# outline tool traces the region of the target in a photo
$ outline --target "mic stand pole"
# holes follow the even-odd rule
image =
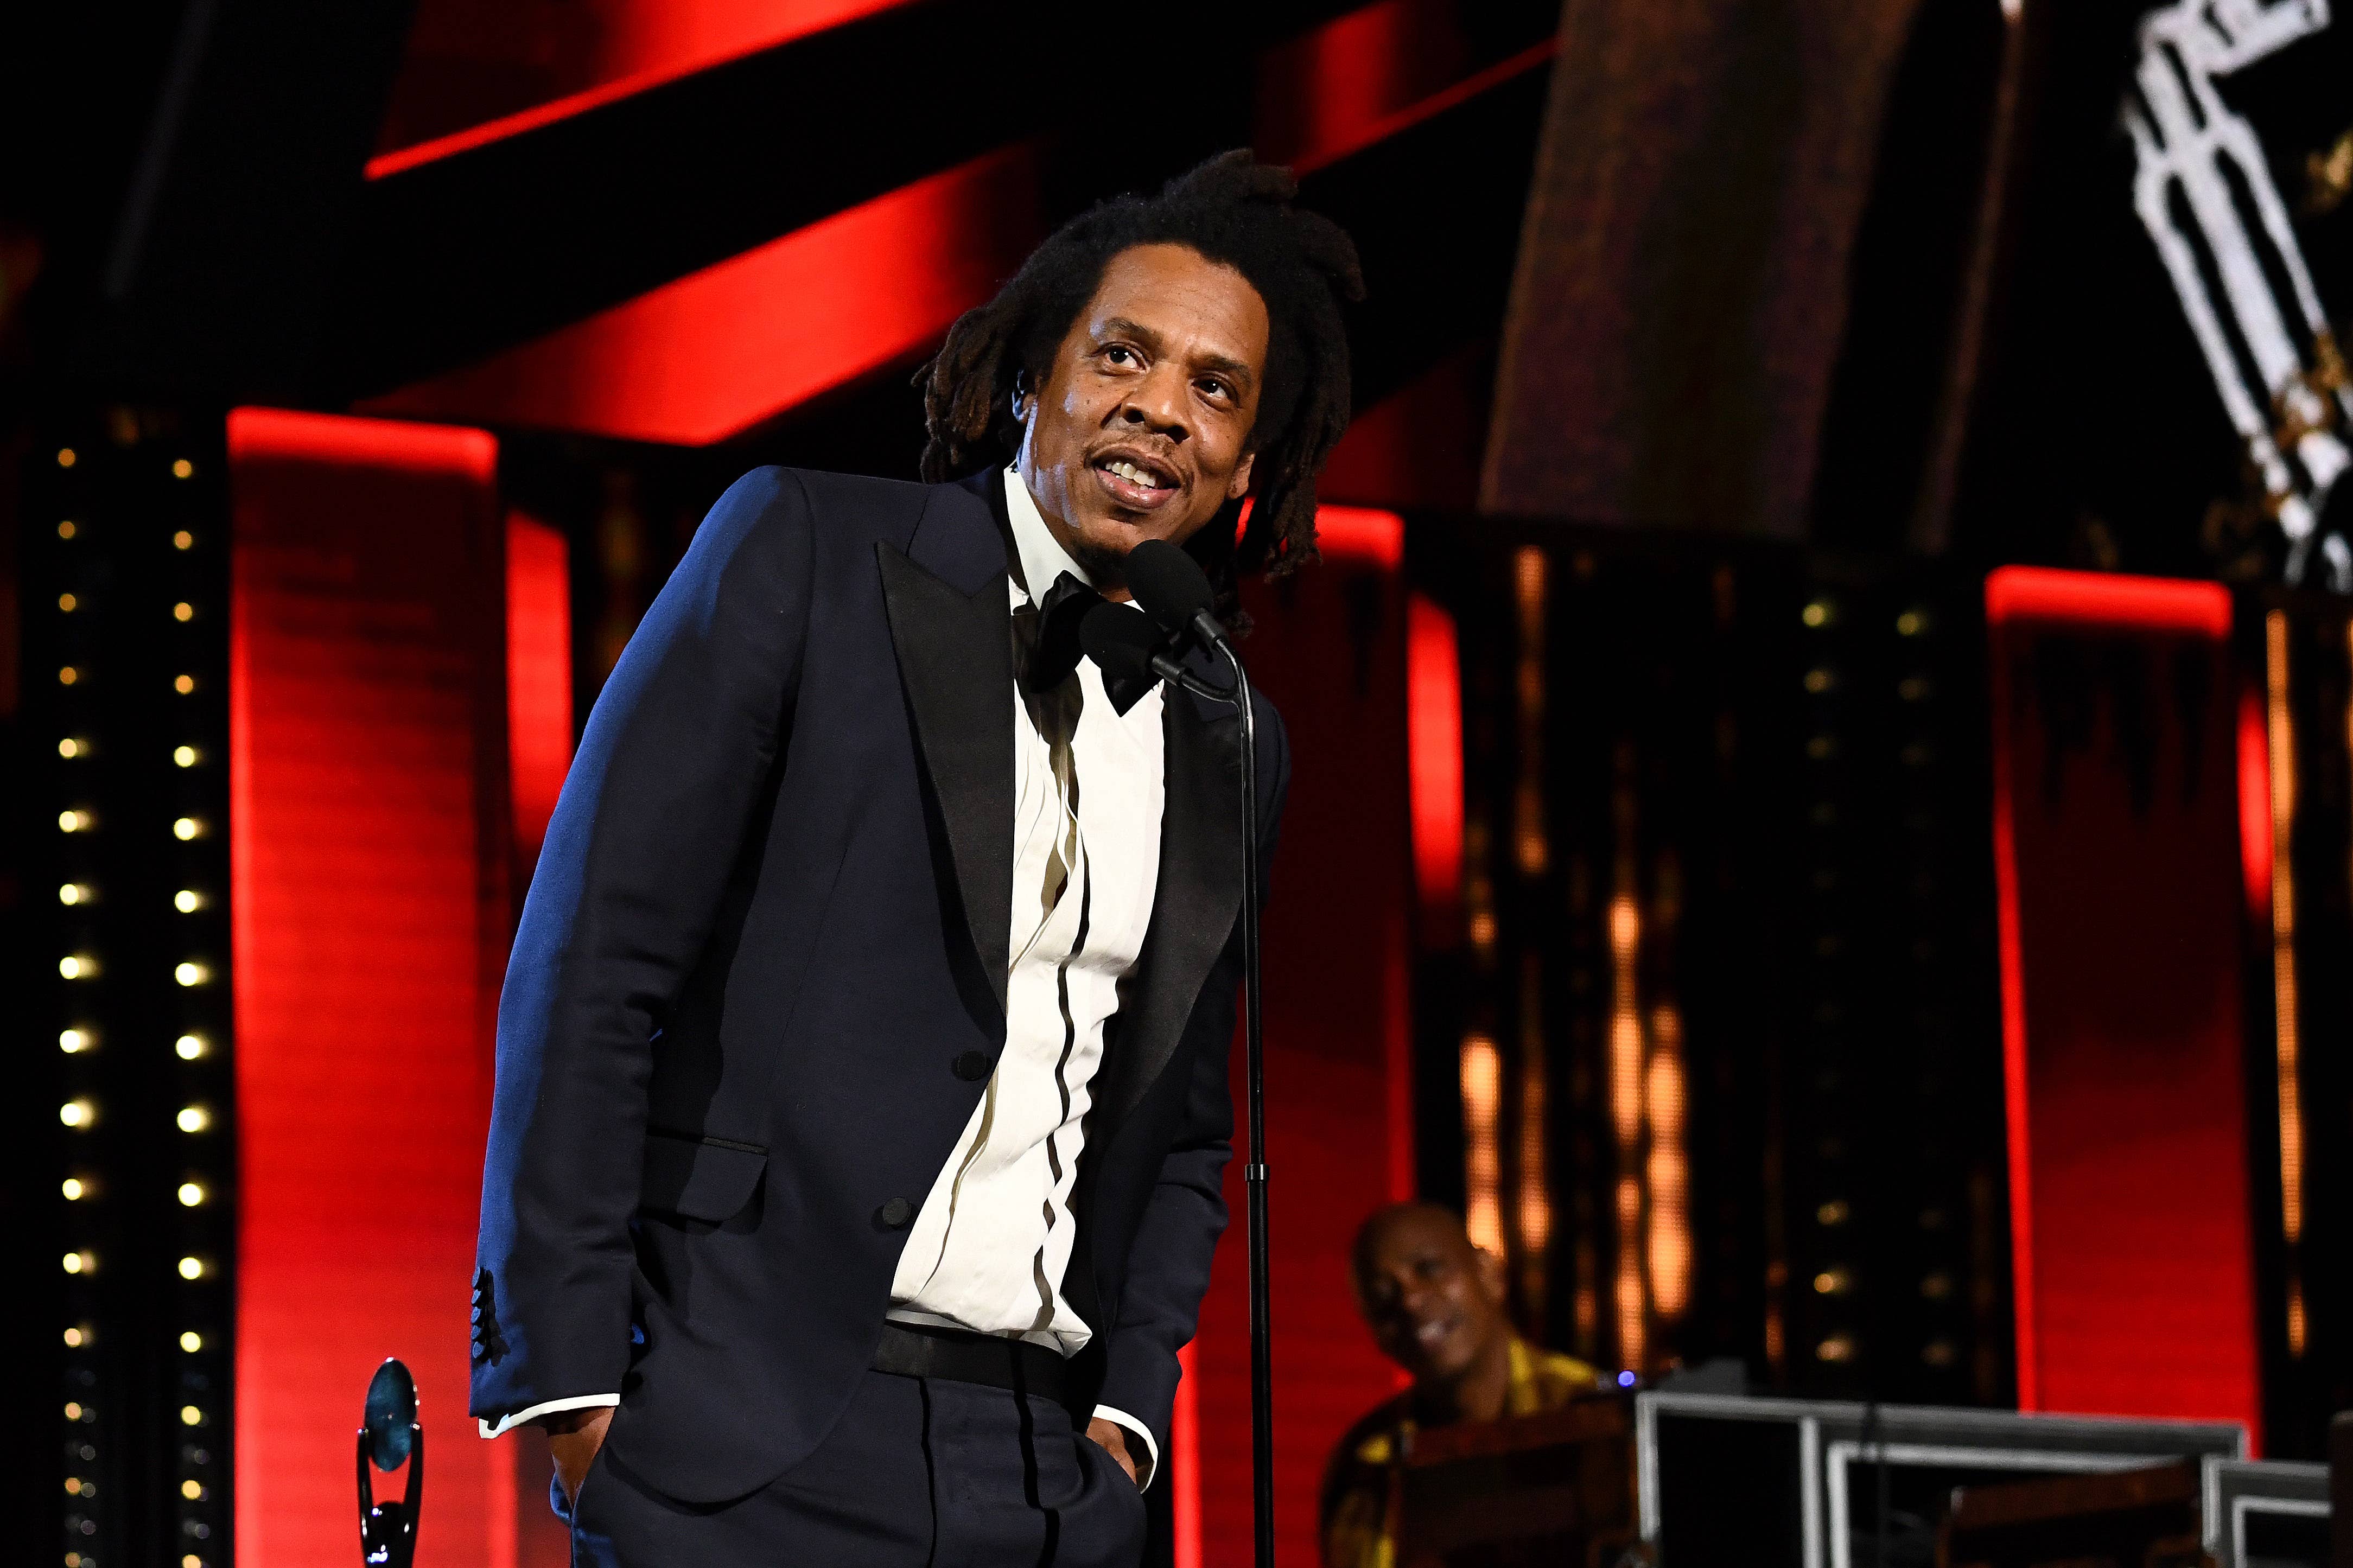
[[[1240,722],[1245,890],[1241,920],[1244,964],[1246,1086],[1249,1162],[1245,1167],[1250,1320],[1253,1485],[1254,1562],[1257,1568],[1274,1568],[1274,1507],[1271,1460],[1271,1391],[1267,1184],[1268,1173],[1264,1130],[1262,1012],[1261,996],[1260,864],[1255,766],[1254,706],[1246,673],[1231,644],[1221,637],[1214,642],[1232,668]]]

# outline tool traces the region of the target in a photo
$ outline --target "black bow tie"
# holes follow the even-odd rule
[[[1082,654],[1079,626],[1088,612],[1103,601],[1102,594],[1064,571],[1034,608],[1017,613],[1016,624],[1027,633],[1026,620],[1034,627],[1034,637],[1024,636],[1018,684],[1031,696],[1052,690],[1074,672]],[[1103,682],[1115,711],[1123,716],[1159,682],[1156,677],[1121,677],[1105,670]]]

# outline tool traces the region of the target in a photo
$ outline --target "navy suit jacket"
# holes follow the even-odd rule
[[[875,1350],[909,1219],[923,1202],[985,1087],[960,1058],[1002,1050],[1013,850],[1015,710],[1006,538],[996,474],[932,487],[769,468],[741,479],[714,507],[617,664],[592,713],[542,851],[504,984],[475,1285],[471,1408],[491,1419],[568,1395],[620,1394],[607,1445],[645,1479],[679,1500],[711,1503],[757,1490],[812,1449],[835,1424]],[[1166,801],[1157,894],[1141,957],[1110,1026],[1072,1200],[1080,1231],[1064,1291],[1096,1333],[1072,1367],[1082,1398],[1117,1405],[1166,1438],[1178,1371],[1227,1215],[1220,1190],[1233,1124],[1228,1081],[1242,889],[1239,722],[1230,707],[1171,690],[1166,700]],[[1280,720],[1257,700],[1261,865],[1270,854],[1289,768]]]

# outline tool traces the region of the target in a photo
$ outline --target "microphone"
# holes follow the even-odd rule
[[[1230,700],[1230,693],[1218,691],[1185,668],[1169,652],[1151,617],[1131,605],[1105,599],[1090,607],[1079,624],[1080,646],[1113,682],[1128,682],[1143,688],[1156,678],[1211,700]]]
[[[1263,1028],[1261,993],[1260,870],[1253,699],[1239,653],[1212,612],[1216,598],[1204,571],[1185,551],[1165,541],[1152,540],[1137,544],[1125,558],[1124,575],[1138,605],[1178,645],[1194,644],[1220,655],[1232,673],[1233,690],[1222,696],[1239,710],[1241,848],[1245,869],[1241,925],[1245,1016],[1245,1068],[1250,1159],[1244,1169],[1248,1229],[1253,1488],[1254,1568],[1273,1568],[1272,1398],[1268,1175],[1263,1103]]]
[[[1136,602],[1173,639],[1198,641],[1202,646],[1231,650],[1226,630],[1213,616],[1214,594],[1203,568],[1180,548],[1162,540],[1148,540],[1136,545],[1125,558],[1124,575]]]

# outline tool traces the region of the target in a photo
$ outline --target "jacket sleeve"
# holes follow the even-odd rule
[[[1234,1116],[1229,1078],[1243,959],[1239,924],[1210,973],[1186,1027],[1181,1055],[1191,1066],[1182,1120],[1149,1198],[1129,1255],[1134,1259],[1109,1340],[1100,1402],[1146,1422],[1158,1452],[1167,1452],[1169,1423],[1180,1373],[1176,1352],[1195,1336],[1199,1307],[1209,1283],[1213,1251],[1229,1218],[1221,1181],[1232,1152]],[[1271,705],[1261,704],[1259,721],[1260,891],[1263,908],[1290,773],[1286,732]]]
[[[789,471],[765,468],[744,477],[719,500],[626,648],[596,704],[556,807],[525,904],[500,1004],[493,1107],[485,1168],[474,1291],[471,1412],[489,1420],[550,1402],[617,1393],[629,1363],[634,1257],[628,1226],[638,1205],[653,1037],[702,951],[790,726],[812,588],[813,530],[806,491]]]

